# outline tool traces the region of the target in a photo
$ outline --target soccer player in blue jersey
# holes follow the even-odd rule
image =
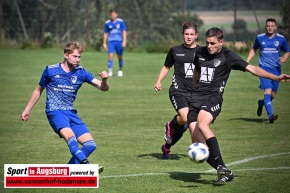
[[[198,36],[197,28],[197,24],[192,21],[188,21],[183,24],[182,28],[183,44],[172,47],[169,51],[165,60],[164,64],[159,73],[158,77],[154,86],[154,90],[157,92],[161,90],[162,81],[167,75],[172,67],[174,67],[174,70],[172,79],[172,83],[169,90],[169,97],[172,104],[174,108],[177,113],[172,120],[166,123],[164,137],[166,143],[162,145],[161,149],[163,153],[162,159],[166,160],[170,159],[170,148],[178,142],[182,137],[187,128],[187,117],[189,102],[192,94],[193,86],[192,82],[194,77],[194,63],[193,63],[196,50],[202,46],[197,45],[195,41]]]
[[[286,39],[281,34],[277,33],[277,26],[275,18],[267,18],[266,23],[265,30],[266,28],[266,33],[260,34],[256,37],[253,47],[250,51],[248,55],[247,62],[250,62],[253,57],[254,57],[257,50],[260,49],[259,66],[266,71],[278,76],[281,74],[281,68],[282,64],[287,60],[290,54],[290,50]],[[274,121],[278,119],[278,115],[274,113],[273,107],[272,105],[272,101],[275,97],[279,86],[279,82],[275,81],[265,78],[260,78],[260,87],[264,92],[264,98],[258,101],[257,116],[261,116],[262,112],[263,106],[265,106],[269,119],[269,123],[274,123]],[[285,52],[286,53],[282,56],[281,52]]]
[[[110,12],[110,19],[105,22],[103,38],[103,46],[104,50],[108,52],[108,66],[109,76],[113,76],[113,60],[114,52],[116,52],[118,56],[119,66],[118,76],[123,76],[123,63],[124,65],[123,58],[123,50],[126,46],[127,38],[127,34],[126,29],[127,31],[126,25],[123,19],[117,18],[118,17],[118,13],[115,9],[111,9]]]
[[[45,111],[49,122],[55,133],[65,140],[73,157],[67,162],[70,164],[85,164],[89,163],[88,156],[96,149],[96,145],[92,136],[86,125],[77,114],[77,110],[74,108],[73,103],[76,98],[78,90],[84,82],[88,83],[101,91],[108,91],[109,87],[108,80],[107,82],[108,75],[106,71],[99,73],[101,80],[96,79],[92,74],[88,72],[79,64],[83,50],[83,48],[77,43],[73,42],[66,45],[64,49],[64,61],[56,64],[47,66],[44,71],[38,85],[33,92],[27,105],[21,115],[21,120],[26,121],[29,119],[30,112],[39,99],[44,89],[46,89],[46,106]],[[82,148],[79,147],[79,142],[82,146]]]

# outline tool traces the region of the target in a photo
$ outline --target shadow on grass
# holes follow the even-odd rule
[[[153,153],[149,154],[143,154],[136,156],[139,157],[153,157],[157,159],[162,160],[162,153]],[[183,154],[170,154],[170,160],[178,160],[185,157],[189,157],[187,155]]]
[[[256,118],[235,118],[233,119],[229,119],[230,121],[235,120],[239,120],[249,122],[264,123],[262,122],[268,121],[268,119]]]
[[[195,173],[177,172],[172,172],[168,174],[170,174],[170,178],[171,178],[175,180],[179,180],[185,182],[192,182],[202,184],[209,184],[215,186],[222,186],[225,184],[221,184],[215,183],[216,175],[217,174],[207,173]],[[203,181],[202,176],[204,176],[207,175],[212,176],[213,180],[204,180]],[[199,187],[196,185],[189,185],[187,186],[181,186],[184,187],[190,188],[195,187]]]

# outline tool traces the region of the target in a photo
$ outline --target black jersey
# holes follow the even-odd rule
[[[223,47],[219,53],[215,55],[210,55],[206,47],[202,47],[201,49],[197,50],[196,55],[194,62],[195,66],[199,72],[198,82],[194,90],[194,95],[206,95],[219,94],[222,96],[229,76],[232,69],[237,70],[245,71],[245,69],[249,63],[245,61],[239,56],[232,51],[228,49]]]
[[[194,48],[189,48],[185,47],[182,43],[182,45],[172,47],[169,51],[165,60],[164,66],[169,67],[170,67],[174,66],[174,71],[172,79],[172,83],[170,87],[170,92],[173,93],[179,92],[178,93],[190,91],[193,89],[194,64],[195,51],[202,47],[198,45]]]

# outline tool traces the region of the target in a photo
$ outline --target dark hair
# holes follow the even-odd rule
[[[110,9],[109,13],[111,14],[113,12],[118,13],[116,9]]]
[[[186,29],[191,29],[195,30],[196,34],[197,32],[197,24],[193,21],[186,21],[183,25],[182,32],[183,34]]]
[[[81,54],[83,51],[83,49],[79,43],[75,42],[71,42],[67,44],[66,44],[64,48],[64,53],[66,53],[70,54],[74,52],[74,50],[78,50]]]
[[[223,39],[223,31],[220,29],[216,27],[213,27],[209,29],[208,30],[206,33],[206,37],[217,37],[218,41],[219,40]]]
[[[266,24],[268,22],[272,22],[276,23],[276,20],[273,18],[269,18],[266,20]]]

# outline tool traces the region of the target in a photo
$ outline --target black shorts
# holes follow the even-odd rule
[[[204,110],[210,113],[213,117],[213,121],[214,121],[221,111],[223,100],[222,96],[218,95],[209,95],[205,96],[194,96],[193,100],[190,101],[189,108],[189,112],[187,117],[188,121],[188,125],[189,124],[192,122],[196,122],[197,120],[198,114],[200,110]]]
[[[191,100],[192,94],[191,92],[177,93],[179,94],[175,93],[171,93],[170,91],[169,96],[170,100],[173,106],[177,113],[180,109],[187,107],[189,107],[189,104]]]

